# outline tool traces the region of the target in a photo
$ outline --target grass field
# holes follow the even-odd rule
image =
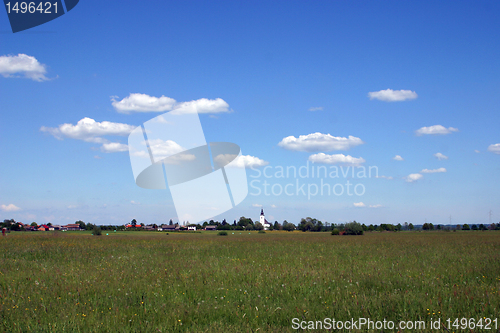
[[[12,332],[292,332],[292,318],[309,321],[333,318],[340,320],[363,317],[375,320],[410,321],[455,318],[500,318],[500,232],[426,232],[368,233],[362,236],[332,236],[328,233],[270,232],[263,234],[231,231],[228,236],[219,236],[214,232],[188,234],[184,233],[124,232],[96,237],[84,232],[53,233],[49,232],[14,232],[0,239],[0,299],[1,331]],[[428,328],[411,332],[430,332]],[[379,331],[363,329],[349,332]],[[499,332],[498,328],[485,332]]]

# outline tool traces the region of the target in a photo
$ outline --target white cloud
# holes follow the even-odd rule
[[[16,56],[12,55],[6,56],[0,56],[0,74],[6,77],[18,77],[22,75],[27,78],[40,82],[49,79],[45,77],[46,69],[46,65],[39,63],[35,57],[24,54],[19,54]]]
[[[184,151],[185,149],[175,142],[171,140],[154,139],[152,140],[148,140],[149,145],[153,156],[156,162],[157,161],[161,160],[167,157]],[[143,142],[144,146],[147,143]],[[185,155],[190,155],[189,153]]]
[[[364,143],[361,139],[353,136],[345,137],[335,137],[329,134],[324,134],[318,132],[306,135],[301,135],[297,138],[293,136],[289,136],[283,139],[278,145],[283,148],[290,150],[311,152],[320,151],[347,150],[351,148]]]
[[[95,155],[94,158],[97,159],[101,159],[103,158],[97,155]]]
[[[166,96],[156,97],[145,94],[137,93],[132,93],[127,97],[123,98],[121,101],[117,101],[115,96],[111,97],[113,107],[120,113],[141,112],[161,112],[170,111],[174,114],[195,113],[213,113],[230,112],[228,103],[220,98],[212,99],[214,100],[203,98],[196,100],[184,102],[178,102],[174,99]]]
[[[419,173],[414,173],[416,174],[411,174],[406,177],[405,178],[406,182],[413,182],[418,180],[422,178],[424,178],[422,177],[424,176]]]
[[[379,178],[391,180],[394,178],[391,176],[387,176],[381,175],[383,176],[376,176],[376,178]]]
[[[82,119],[75,125],[67,123],[60,125],[56,128],[52,128],[43,126],[39,130],[49,133],[58,139],[62,139],[64,137],[97,143],[103,143],[108,141],[100,137],[107,135],[113,135],[126,136],[136,127],[134,126],[122,123],[116,123],[107,121],[97,122],[93,119],[86,117]]]
[[[247,155],[241,155],[235,158],[235,154],[221,154],[214,157],[214,161],[221,165],[226,165],[230,162],[232,167],[245,168],[252,168],[264,166],[270,163],[255,156]]]
[[[415,91],[407,90],[399,90],[385,89],[387,90],[382,90],[375,92],[369,92],[368,95],[371,100],[376,99],[387,102],[402,101],[414,99],[418,97]]]
[[[381,204],[377,204],[375,205],[371,205],[368,207],[373,208],[379,208],[383,206]]]
[[[254,204],[252,206],[254,207],[258,207],[259,208],[263,206],[260,204]]]
[[[439,160],[446,160],[449,158],[443,154],[438,152],[438,153],[432,155],[435,157]]]
[[[307,110],[310,111],[319,111],[323,110],[323,107],[311,107]]]
[[[1,204],[3,205],[0,205],[0,209],[3,211],[8,212],[13,212],[22,209],[13,204],[5,205]]]
[[[362,202],[358,202],[360,203],[354,203],[352,204],[356,207],[365,207],[366,205]]]
[[[440,167],[442,168],[434,169],[430,169],[432,170],[427,169],[423,169],[420,173],[442,173],[447,172],[446,168]]]
[[[500,154],[500,143],[496,143],[498,144],[492,144],[488,147],[488,151],[489,151],[496,154]]]
[[[478,150],[474,150],[475,153],[480,153],[480,151]]]
[[[364,158],[355,158],[349,155],[340,154],[336,154],[330,155],[323,153],[314,154],[309,157],[309,161],[316,163],[335,164],[342,164],[356,166],[361,164],[365,162]]]
[[[399,161],[403,161],[404,159],[399,155],[397,155],[393,157],[393,160]]]
[[[128,151],[128,145],[126,144],[119,143],[115,142],[111,142],[109,143],[104,143],[101,148],[101,151],[108,153],[121,152]]]
[[[134,205],[140,205],[140,202],[137,202],[133,200],[131,200],[130,203]]]
[[[453,127],[445,128],[444,126],[440,125],[434,125],[427,127],[423,127],[415,131],[416,135],[420,136],[423,135],[435,135],[439,134],[440,135],[449,134],[453,132],[458,132],[458,129]]]
[[[272,203],[271,208],[277,208],[277,206],[273,204]]]

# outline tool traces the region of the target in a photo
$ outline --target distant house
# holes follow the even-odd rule
[[[165,231],[175,231],[180,230],[180,228],[178,224],[174,224],[176,225],[162,225],[162,230]]]
[[[48,231],[49,227],[46,225],[42,225],[38,227],[37,230],[40,231]]]
[[[70,231],[81,230],[81,229],[79,224],[69,224],[61,227],[64,229]]]
[[[188,226],[187,230],[188,228],[188,231],[196,231],[196,226]]]
[[[217,226],[213,225],[207,225],[205,228],[206,231],[212,231],[216,230]]]

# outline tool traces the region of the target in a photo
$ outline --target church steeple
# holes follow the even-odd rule
[[[259,215],[264,216],[263,207],[261,210],[261,214]]]

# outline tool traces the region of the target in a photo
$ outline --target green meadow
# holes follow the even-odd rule
[[[227,236],[220,236],[215,232],[191,233],[121,232],[93,236],[86,232],[13,232],[0,239],[0,331],[6,332],[293,332],[292,320],[315,321],[331,318],[344,321],[363,317],[373,320],[411,321],[462,318],[488,318],[500,320],[500,231],[420,232],[369,232],[361,236],[333,236],[328,233],[292,232],[275,231],[266,233],[230,231]],[[381,332],[376,329],[353,329],[348,332]],[[489,330],[477,328],[473,332],[499,332],[498,328]],[[431,332],[427,329],[414,329],[412,332]],[[452,328],[450,332],[471,331]]]

